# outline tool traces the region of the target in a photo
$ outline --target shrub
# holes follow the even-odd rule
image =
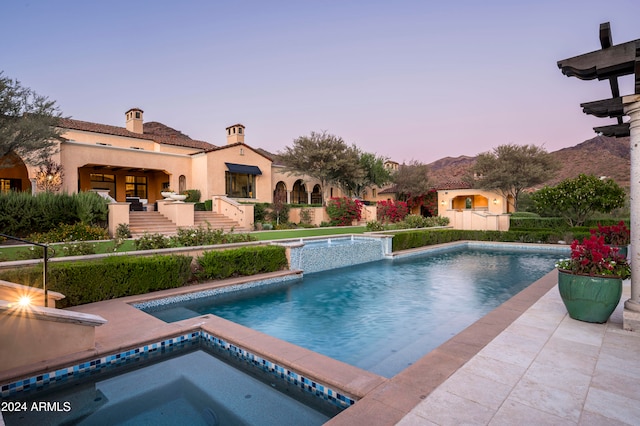
[[[77,216],[81,223],[88,225],[92,225],[105,224],[108,216],[108,204],[106,199],[94,192],[89,191],[73,194],[72,198],[76,205]]]
[[[405,218],[409,211],[408,206],[406,202],[389,200],[385,200],[377,202],[377,218],[379,222],[393,223],[401,221]]]
[[[149,234],[145,232],[142,236],[134,241],[134,245],[137,250],[150,250],[167,248],[171,247],[171,240],[170,238],[158,233],[153,234]]]
[[[59,224],[56,228],[44,233],[35,233],[28,236],[29,240],[42,243],[67,242],[78,241],[104,240],[109,239],[108,231],[105,228],[93,226],[81,223],[71,224]]]
[[[361,218],[362,203],[358,200],[354,200],[346,197],[334,197],[329,200],[326,207],[327,213],[331,219],[330,224],[333,226],[350,226],[354,220],[360,220]]]
[[[201,270],[198,274],[198,279],[222,279],[235,276],[245,276],[281,270],[288,266],[285,252],[285,248],[281,246],[272,245],[266,246],[246,247],[221,251],[212,251],[206,252],[197,259]]]
[[[371,221],[366,223],[366,230],[370,232],[383,231],[384,229],[384,225],[377,221]]]
[[[249,234],[224,233],[223,229],[212,229],[209,223],[206,228],[200,226],[197,228],[179,228],[177,231],[177,235],[171,238],[170,246],[194,246],[209,245],[233,243],[253,241],[257,239]]]
[[[267,216],[269,203],[255,203],[254,206],[254,223],[260,223],[265,221]]]
[[[549,230],[513,231],[482,231],[447,229],[436,229],[430,230],[426,230],[399,232],[394,234],[392,243],[393,251],[405,250],[418,247],[464,240],[488,241],[511,242],[534,243],[556,243],[560,240],[567,241],[571,241],[568,235]],[[580,238],[591,235],[587,232],[585,233],[576,233],[574,238]]]
[[[60,307],[74,306],[89,303],[165,289],[179,287],[185,285],[190,277],[190,266],[192,258],[188,256],[173,256],[134,257],[114,256],[99,261],[64,263],[54,263],[49,265],[48,289],[65,294],[66,298],[58,302]],[[42,265],[36,267],[17,269],[0,272],[0,279],[42,288]]]
[[[212,211],[212,208],[213,200],[209,199],[204,201],[205,206],[205,210],[208,211]]]
[[[200,202],[201,197],[201,193],[200,190],[196,189],[188,189],[183,192],[184,195],[188,195],[184,202],[191,202],[196,203]]]
[[[311,222],[311,210],[307,208],[301,208],[300,213],[300,223],[305,225],[309,225]]]
[[[90,225],[103,224],[106,220],[108,208],[105,200],[97,194],[92,192],[80,193],[71,195],[67,194],[56,194],[48,192],[42,192],[35,195],[24,192],[10,191],[6,193],[0,193],[0,229],[7,234],[22,237],[35,233],[44,233],[54,229],[62,223],[68,225],[80,222]]]
[[[131,238],[131,233],[129,224],[123,223],[119,223],[116,229],[115,238],[120,240],[125,239]]]

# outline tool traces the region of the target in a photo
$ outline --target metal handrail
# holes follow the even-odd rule
[[[44,306],[48,308],[48,293],[47,289],[48,251],[49,246],[46,244],[39,243],[0,233],[0,237],[8,238],[14,240],[38,246],[43,247],[44,252],[43,259],[43,280],[44,302]]]

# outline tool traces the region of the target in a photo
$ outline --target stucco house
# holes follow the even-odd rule
[[[180,193],[188,189],[199,189],[203,200],[214,200],[214,204],[222,214],[235,210],[244,210],[245,217],[239,227],[248,229],[253,221],[251,208],[239,203],[273,202],[275,195],[288,203],[305,204],[323,204],[321,183],[309,177],[288,174],[283,166],[275,164],[268,154],[245,143],[245,125],[235,124],[225,128],[226,144],[219,147],[206,141],[194,140],[177,130],[158,122],[144,122],[144,111],[139,108],[132,108],[125,113],[125,126],[121,127],[70,119],[62,119],[60,124],[62,141],[52,159],[63,166],[64,176],[61,190],[70,193],[93,190],[106,194],[118,203],[123,203],[132,198],[140,200],[147,212],[162,209],[162,192],[168,188]],[[0,169],[0,191],[14,190],[35,192],[37,169],[26,164],[17,156],[13,155],[13,167]],[[331,196],[343,195],[338,188],[329,188]],[[122,212],[112,219],[129,223]]]

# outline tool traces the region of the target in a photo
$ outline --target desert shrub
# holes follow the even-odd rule
[[[174,256],[132,257],[116,256],[103,259],[99,261],[64,263],[53,263],[49,265],[48,289],[65,294],[66,298],[58,302],[60,307],[72,306],[165,289],[179,287],[185,285],[190,277],[190,266],[192,258],[188,256]],[[42,284],[42,265],[35,267],[10,270],[0,272],[0,279],[41,288]]]
[[[245,276],[281,270],[286,268],[288,264],[286,259],[285,248],[281,246],[271,245],[265,246],[245,247],[234,249],[219,251],[211,251],[203,253],[197,260],[201,269],[198,273],[198,279],[222,279],[235,276]]]
[[[361,201],[345,197],[333,197],[327,203],[326,210],[331,220],[330,223],[333,226],[350,226],[354,220],[360,220],[361,218],[362,205]]]

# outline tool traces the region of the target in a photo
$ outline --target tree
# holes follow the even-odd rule
[[[327,204],[329,185],[333,184],[343,187],[348,183],[362,179],[364,173],[359,164],[359,154],[357,148],[348,146],[341,138],[324,131],[320,133],[313,132],[308,136],[301,136],[293,141],[293,146],[285,148],[284,152],[278,154],[279,159],[285,166],[288,173],[299,175],[305,175],[319,180],[323,191],[323,202]]]
[[[428,193],[431,189],[429,184],[428,175],[428,166],[416,160],[412,160],[409,164],[402,163],[393,177],[393,181],[395,185],[395,189],[399,200],[406,200],[412,197],[417,197]]]
[[[19,81],[8,78],[0,71],[0,168],[13,166],[10,153],[16,153],[25,163],[36,166],[46,165],[55,149],[57,141],[61,140],[60,129],[56,127],[59,123],[61,114],[54,102],[43,96],[36,94],[33,90],[23,87]]]
[[[360,172],[356,174],[357,181],[344,181],[343,189],[357,197],[361,197],[364,189],[370,186],[375,185],[379,187],[383,186],[391,181],[391,175],[388,169],[383,166],[387,158],[377,156],[372,153],[363,152],[354,147],[358,152],[359,157],[358,161]]]
[[[475,186],[484,189],[497,191],[506,198],[512,197],[515,210],[518,211],[518,201],[521,194],[525,189],[533,187],[542,183],[553,177],[559,168],[553,157],[542,148],[534,145],[524,145],[506,144],[494,148],[493,152],[482,153],[476,158],[476,162],[472,170],[476,176]]]
[[[580,226],[595,212],[609,213],[614,209],[624,207],[626,196],[624,189],[611,179],[601,179],[592,175],[580,174],[577,178],[564,180],[554,187],[545,187],[531,195],[537,211],[552,211],[566,219],[569,226]]]

